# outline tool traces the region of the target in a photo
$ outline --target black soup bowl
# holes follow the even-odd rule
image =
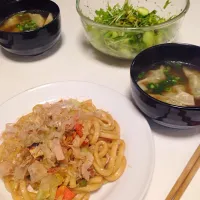
[[[46,51],[56,44],[60,37],[61,31],[60,9],[57,4],[49,0],[9,0],[0,6],[0,23],[2,23],[5,19],[14,14],[23,11],[35,10],[39,10],[48,12],[52,13],[53,17],[53,21],[46,25],[42,27],[32,31],[22,32],[10,32],[0,31],[0,45],[6,50],[14,54],[28,56],[37,55],[42,53]]]
[[[147,49],[142,52],[137,56],[135,58],[132,63],[130,72],[131,76],[131,86],[132,96],[136,104],[141,111],[147,116],[157,123],[168,127],[175,128],[183,129],[195,127],[200,125],[200,107],[189,107],[177,106],[165,103],[155,99],[149,95],[140,88],[137,83],[137,78],[140,72],[150,66],[156,63],[161,63],[164,61],[177,61],[200,67],[200,47],[188,44],[182,44],[171,43],[167,44],[163,44],[151,47]]]

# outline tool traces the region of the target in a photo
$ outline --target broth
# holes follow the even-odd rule
[[[33,10],[31,11],[25,11],[17,13],[5,19],[0,25],[0,31],[11,32],[19,32],[32,31],[42,27],[48,24],[52,21],[53,21],[53,16],[51,13],[44,11],[37,10]]]
[[[154,98],[163,102],[179,106],[200,106],[200,71],[198,67],[179,62],[169,61],[167,62],[157,63],[154,65],[149,67],[146,71],[142,71],[137,78],[137,82],[141,89],[147,93]]]

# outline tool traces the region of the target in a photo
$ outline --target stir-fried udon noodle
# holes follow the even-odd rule
[[[91,100],[80,102],[73,99],[59,101],[55,103],[48,103],[36,105],[31,113],[22,117],[14,124],[7,124],[5,130],[2,135],[3,142],[0,146],[0,175],[3,180],[8,191],[11,193],[13,200],[88,200],[90,196],[91,192],[98,190],[106,183],[116,181],[124,172],[126,165],[126,159],[124,155],[125,147],[124,141],[120,139],[120,129],[118,123],[114,120],[110,114],[95,107]]]

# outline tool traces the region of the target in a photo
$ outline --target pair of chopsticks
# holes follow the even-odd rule
[[[196,150],[188,163],[180,176],[176,182],[168,195],[165,200],[179,200],[182,196],[185,191],[192,180],[196,173],[200,167],[200,144]]]

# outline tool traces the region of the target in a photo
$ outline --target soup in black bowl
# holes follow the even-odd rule
[[[53,14],[46,11],[38,10],[31,10],[29,11],[25,11],[17,13],[9,17],[3,21],[0,25],[0,31],[9,32],[22,32],[33,31],[37,29],[41,28],[53,21]]]
[[[132,90],[132,94],[136,104],[143,113],[158,123],[162,125],[174,128],[186,128],[200,125],[200,47],[192,45],[182,44],[164,44],[152,47],[142,52],[133,60],[131,68]]]
[[[169,61],[164,61],[166,62],[157,63],[151,66],[150,68],[143,71],[138,75],[137,79],[137,83],[143,91],[144,91],[152,97],[163,102],[174,105],[181,106],[200,106],[200,68],[186,63],[177,62]]]
[[[51,48],[59,40],[61,32],[60,14],[60,10],[57,4],[49,0],[10,0],[4,4],[0,8],[0,45],[6,50],[12,53],[19,55],[28,55],[28,56],[41,54]]]

